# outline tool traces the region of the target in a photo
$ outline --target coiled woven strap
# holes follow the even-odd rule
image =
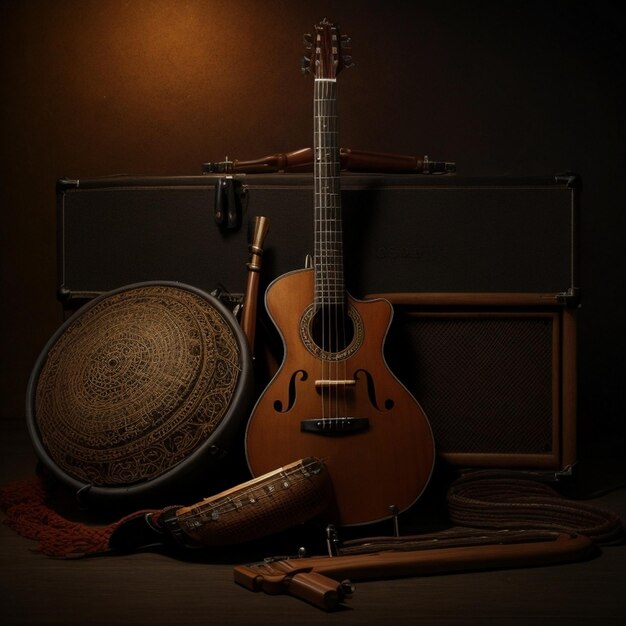
[[[541,529],[582,534],[587,536],[600,546],[624,541],[624,530],[619,516],[613,512],[590,504],[565,498],[544,482],[541,476],[531,473],[510,472],[497,470],[476,470],[467,472],[451,484],[447,494],[447,501],[450,519],[457,524],[468,528],[505,529]]]

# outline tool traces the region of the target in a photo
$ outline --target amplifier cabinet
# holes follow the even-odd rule
[[[394,303],[395,315],[386,345],[386,358],[391,368],[421,403],[431,423],[439,456],[454,466],[546,469],[567,473],[576,460],[576,310],[553,304],[529,304],[529,298],[523,294],[494,298],[487,294],[447,294],[446,303],[433,304],[433,299],[419,294],[385,294]]]

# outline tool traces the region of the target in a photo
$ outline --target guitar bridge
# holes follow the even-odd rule
[[[333,388],[350,387],[356,385],[356,380],[352,379],[343,380],[321,379],[315,381],[315,388]]]
[[[324,418],[306,419],[301,421],[301,431],[316,434],[327,436],[339,436],[352,434],[369,429],[369,422],[368,418],[352,417],[338,417],[336,418]]]

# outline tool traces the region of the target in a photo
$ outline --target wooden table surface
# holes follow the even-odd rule
[[[389,626],[401,624],[520,625],[570,626],[588,624],[607,626],[626,623],[626,545],[605,547],[598,558],[566,565],[407,578],[356,583],[356,592],[344,609],[328,614],[290,596],[270,596],[245,590],[233,583],[233,565],[254,560],[260,554],[273,554],[277,546],[270,539],[257,545],[258,554],[234,554],[230,560],[205,554],[180,559],[171,553],[153,552],[75,560],[56,560],[34,551],[37,543],[23,538],[4,524],[0,525],[0,624],[78,625],[194,624],[384,624]],[[23,424],[18,419],[1,424],[0,478],[2,483],[33,474],[36,459]],[[626,491],[617,487],[594,501],[626,517]]]

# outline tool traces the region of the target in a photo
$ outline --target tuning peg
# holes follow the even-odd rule
[[[306,50],[307,49],[308,50],[312,49],[313,45],[312,36],[309,32],[303,36],[303,42]]]
[[[354,66],[353,57],[349,55],[344,55],[342,56],[343,62],[343,67],[345,68],[349,68]]]
[[[301,61],[301,70],[303,74],[306,74],[310,72],[311,60],[308,56],[304,56]]]

